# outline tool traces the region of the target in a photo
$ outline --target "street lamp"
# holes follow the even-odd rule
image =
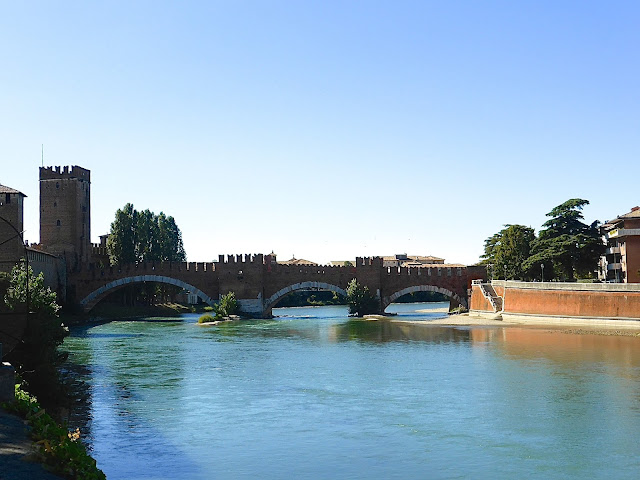
[[[541,271],[542,273],[541,278],[541,282],[544,282],[544,263],[541,263]]]

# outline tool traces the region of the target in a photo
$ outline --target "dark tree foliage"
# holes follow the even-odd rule
[[[605,246],[601,240],[598,227],[600,222],[596,221],[589,225],[582,222],[583,218],[582,211],[583,207],[589,204],[588,200],[575,198],[568,200],[555,208],[546,215],[552,218],[543,224],[544,229],[540,231],[538,238],[532,244],[532,255],[525,261],[524,268],[531,270],[535,268],[540,268],[540,264],[551,264],[555,273],[554,277],[566,281],[575,281],[575,277],[588,277],[596,270],[599,258],[605,250]],[[545,268],[545,278],[548,272]]]
[[[20,343],[5,358],[14,365],[18,373],[26,383],[26,389],[38,397],[43,404],[50,405],[60,401],[64,395],[62,387],[59,381],[58,368],[66,359],[66,354],[59,352],[57,348],[68,334],[68,329],[63,325],[58,317],[59,306],[56,301],[56,295],[49,287],[45,287],[43,273],[35,275],[32,269],[21,263],[12,269],[10,274],[3,274],[8,285],[3,301],[10,311],[20,312],[26,311],[27,291],[27,277],[29,288],[29,308],[30,312],[24,333]]]
[[[107,242],[107,247],[111,265],[160,261],[185,261],[186,255],[183,244],[181,232],[172,216],[166,216],[162,211],[158,215],[148,210],[138,212],[131,203],[127,203],[123,208],[117,210]]]
[[[525,262],[530,255],[531,245],[535,238],[535,233],[532,228],[521,225],[506,225],[502,230],[485,240],[485,252],[482,258],[482,264],[491,265],[491,270],[489,274],[493,274],[494,278],[521,279],[525,279],[529,277],[527,270],[524,266]]]
[[[363,315],[378,313],[380,309],[379,300],[372,295],[367,286],[364,286],[358,283],[356,279],[352,279],[349,283],[346,290],[347,296],[347,303],[349,307],[349,313],[358,316],[365,316]]]

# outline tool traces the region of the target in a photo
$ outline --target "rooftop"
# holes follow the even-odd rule
[[[640,218],[640,207],[633,207],[630,212],[626,213],[606,222],[601,226],[605,227],[609,227],[614,226],[624,219]]]
[[[294,256],[292,259],[284,261],[280,261],[276,262],[279,264],[288,265],[309,265],[314,266],[319,265],[316,263],[308,260],[302,259],[296,259]]]
[[[27,196],[21,192],[17,190],[0,184],[0,194],[19,194],[25,197]]]

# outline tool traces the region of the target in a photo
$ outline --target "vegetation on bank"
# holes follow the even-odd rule
[[[25,329],[21,339],[13,350],[4,356],[4,360],[10,362],[24,381],[28,391],[36,396],[48,407],[62,402],[66,397],[64,390],[59,378],[58,370],[68,355],[57,350],[69,332],[58,316],[60,308],[56,301],[56,294],[48,287],[44,287],[44,277],[42,273],[35,275],[32,269],[21,263],[14,267],[9,274],[3,273],[4,296],[4,309],[17,314],[28,312]],[[29,300],[27,305],[27,295]]]
[[[520,225],[505,225],[504,229],[485,240],[483,259],[481,263],[488,266],[488,273],[491,278],[502,279],[574,281],[578,278],[594,278],[599,259],[605,248],[600,237],[598,220],[588,225],[583,222],[582,208],[589,204],[588,200],[576,198],[567,201],[551,210],[547,215],[550,219],[544,223],[537,237],[533,228]]]
[[[67,328],[62,324],[58,315],[60,308],[56,300],[56,294],[44,285],[43,273],[35,275],[31,268],[22,263],[15,266],[9,274],[2,274],[0,284],[3,310],[26,316],[26,326],[20,342],[3,359],[12,363],[23,383],[15,386],[15,401],[2,405],[8,410],[25,418],[31,427],[31,436],[37,447],[43,463],[55,473],[69,479],[104,479],[105,475],[96,466],[95,460],[90,457],[80,439],[79,429],[71,432],[65,427],[61,426],[41,407],[38,398],[49,408],[60,406],[68,397],[59,376],[59,368],[68,356],[58,351],[58,347],[69,333]]]
[[[200,323],[207,323],[221,320],[236,314],[238,311],[238,303],[234,292],[228,292],[227,294],[222,296],[219,302],[215,306],[211,308],[213,315],[210,313],[206,313],[201,316],[198,321]]]
[[[354,277],[349,283],[346,290],[347,294],[347,302],[349,309],[349,314],[352,315],[361,317],[365,315],[377,313],[380,311],[380,305],[378,299],[370,292],[369,288],[358,283]]]
[[[30,434],[32,439],[37,447],[40,459],[51,471],[68,479],[97,480],[107,479],[105,475],[97,466],[96,462],[87,452],[85,446],[81,443],[79,429],[72,431],[65,427],[58,424],[40,405],[36,397],[23,390],[18,383],[15,387],[15,398],[13,402],[2,404],[5,409],[20,416],[25,419],[31,428]]]

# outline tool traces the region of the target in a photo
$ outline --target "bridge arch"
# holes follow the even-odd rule
[[[383,310],[396,300],[401,297],[408,294],[421,291],[426,291],[439,293],[444,295],[467,308],[467,300],[462,298],[457,294],[447,289],[433,285],[419,285],[407,287],[396,292],[389,296],[384,298],[383,305]]]
[[[295,291],[314,290],[322,290],[335,292],[344,296],[346,296],[346,291],[340,287],[329,283],[312,281],[307,281],[305,282],[301,282],[290,285],[279,290],[268,298],[264,303],[265,307],[264,310],[266,314],[270,314],[273,307],[279,300],[288,294]]]
[[[158,275],[141,275],[137,276],[125,277],[108,283],[93,291],[79,302],[85,312],[89,312],[92,308],[109,294],[118,289],[126,285],[130,284],[148,282],[162,283],[177,286],[190,291],[198,296],[206,303],[211,306],[215,304],[214,300],[199,289],[183,281],[174,278]]]

